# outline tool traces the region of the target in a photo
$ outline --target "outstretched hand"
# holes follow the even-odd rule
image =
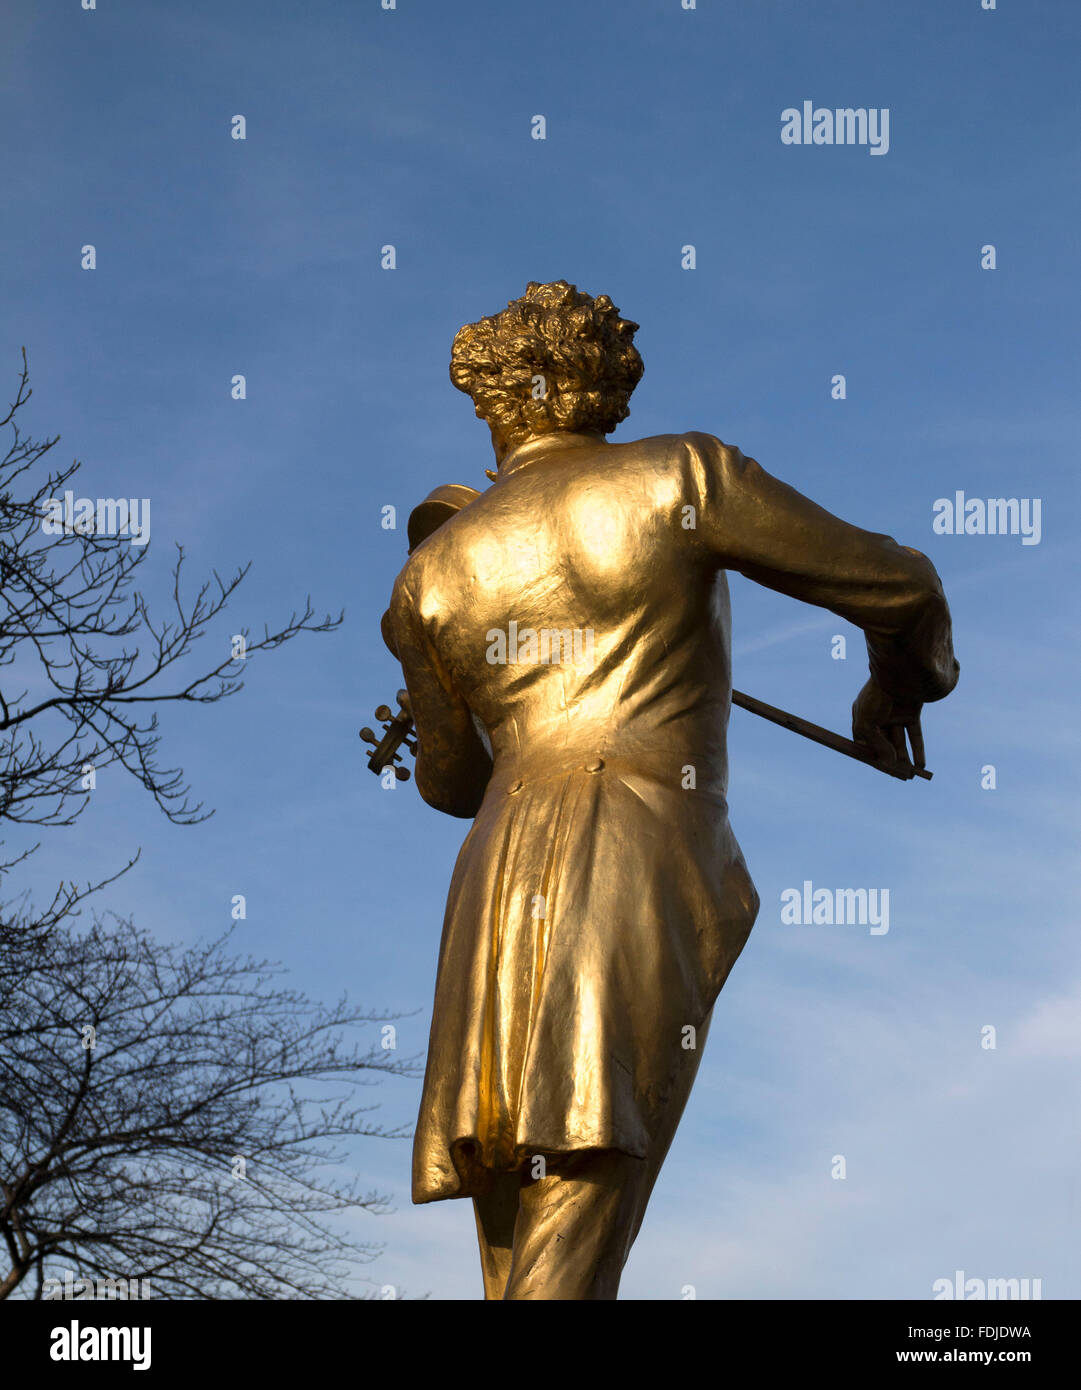
[[[883,763],[910,762],[906,734],[911,747],[911,761],[919,770],[925,767],[924,745],[920,721],[922,702],[895,700],[871,678],[862,689],[853,705],[852,716],[853,740],[868,747]]]

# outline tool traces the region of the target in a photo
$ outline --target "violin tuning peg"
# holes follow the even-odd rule
[[[371,729],[366,726],[359,731],[359,737],[366,742],[374,745],[376,741],[375,735]]]
[[[401,766],[396,766],[394,770],[395,777],[399,781],[404,782],[410,780],[410,774],[409,770]]]
[[[374,713],[376,718],[381,721],[387,721],[391,719],[392,715],[388,706],[382,704],[375,709]]]
[[[417,753],[417,745],[415,741],[408,738],[404,740],[406,747],[415,757]]]

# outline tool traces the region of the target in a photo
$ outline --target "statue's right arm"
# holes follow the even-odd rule
[[[408,588],[399,577],[384,627],[389,623],[396,653],[401,661],[417,736],[416,781],[421,797],[436,809],[459,818],[473,818],[479,810],[492,769],[492,759],[477,732],[470,710],[455,688],[425,632]]]
[[[826,608],[860,627],[865,633],[872,681],[893,700],[915,705],[944,698],[957,683],[959,666],[953,651],[950,613],[939,577],[928,557],[884,534],[867,531],[842,520],[769,473],[754,460],[710,435],[690,434],[683,437],[686,499],[696,505],[698,543],[705,546],[713,562],[790,596]]]

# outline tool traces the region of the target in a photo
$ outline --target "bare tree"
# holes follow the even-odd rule
[[[400,1059],[383,1034],[366,1049],[344,1040],[360,1026],[385,1025],[395,1015],[365,1012],[342,1001],[328,1010],[275,983],[280,967],[230,954],[230,932],[207,944],[186,948],[158,944],[127,920],[77,933],[64,924],[23,938],[20,977],[10,986],[0,1022],[0,1239],[8,1257],[0,1273],[0,1296],[41,1297],[45,1282],[66,1266],[84,1277],[148,1280],[156,1298],[341,1298],[344,1277],[379,1253],[342,1219],[386,1210],[387,1197],[335,1179],[343,1142],[355,1136],[400,1137],[401,1131],[372,1124],[352,1093],[385,1074],[417,1075],[417,1058]]]
[[[88,803],[84,769],[120,764],[148,791],[171,821],[191,824],[207,817],[200,802],[192,806],[182,770],[160,766],[157,707],[172,702],[211,704],[243,688],[238,672],[259,652],[272,650],[304,631],[326,633],[339,625],[343,617],[316,619],[310,601],[281,628],[255,639],[243,628],[247,659],[238,662],[229,647],[214,664],[182,677],[178,673],[196,641],[225,608],[249,570],[245,564],[225,580],[216,572],[187,600],[182,591],[183,550],[179,547],[173,571],[172,613],[156,623],[135,581],[151,547],[132,545],[127,537],[99,532],[91,520],[68,525],[49,535],[42,524],[82,465],[54,466],[47,459],[59,436],[36,443],[22,433],[17,416],[32,396],[24,348],[18,388],[0,428],[11,427],[11,442],[0,464],[0,675],[10,667],[22,691],[0,689],[0,820],[45,826],[70,825]]]
[[[385,1210],[385,1197],[339,1181],[332,1172],[345,1142],[357,1136],[397,1136],[368,1120],[353,1091],[385,1074],[415,1075],[416,1063],[390,1048],[346,1042],[358,1028],[395,1018],[340,1003],[328,1010],[275,983],[278,967],[229,954],[229,934],[196,949],[162,945],[124,919],[78,931],[73,923],[85,898],[127,872],[135,858],[98,884],[61,883],[48,907],[35,909],[26,897],[0,904],[0,1252],[0,1297],[41,1297],[47,1279],[67,1260],[85,1277],[148,1280],[157,1298],[340,1296],[344,1274],[377,1251],[351,1229],[358,1215]],[[172,613],[156,623],[134,581],[150,550],[86,524],[43,528],[43,518],[80,467],[51,468],[47,458],[57,439],[35,442],[22,434],[17,416],[31,396],[25,352],[17,393],[0,427],[11,426],[12,441],[0,465],[0,823],[69,827],[87,806],[84,769],[120,764],[176,824],[206,819],[202,804],[191,804],[181,770],[161,766],[156,708],[169,702],[213,703],[241,689],[231,645],[217,660],[188,672],[192,647],[224,609],[248,570],[203,585],[189,602],[182,597],[182,551],[173,570]],[[329,632],[342,618],[316,620],[310,602],[283,626],[254,640],[243,630],[247,660],[306,631]],[[33,848],[0,863],[0,875],[9,874]]]

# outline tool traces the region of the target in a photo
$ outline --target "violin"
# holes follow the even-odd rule
[[[396,780],[404,782],[410,779],[410,772],[401,762],[403,746],[416,757],[417,749],[414,724],[407,691],[403,689],[397,692],[398,711],[393,714],[389,706],[383,703],[375,709],[374,716],[383,726],[382,737],[378,736],[367,726],[359,730],[359,737],[373,747],[366,766],[374,773],[380,776],[386,768],[392,766]],[[440,526],[481,495],[479,491],[463,484],[448,484],[438,487],[411,512],[407,527],[410,554]],[[381,629],[386,645],[396,655],[388,613],[383,614]]]

